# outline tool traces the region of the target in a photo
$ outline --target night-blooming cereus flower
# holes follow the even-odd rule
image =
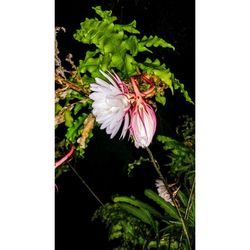
[[[157,179],[155,183],[156,187],[157,187],[157,191],[160,197],[164,199],[165,201],[170,203],[170,204],[174,206],[174,204],[170,196],[170,195],[167,190],[162,180],[158,179]]]
[[[137,86],[137,81],[133,78],[131,78],[132,83],[134,90],[135,99],[133,104],[134,106],[130,113],[131,113],[130,135],[134,140],[135,145],[137,148],[141,147],[143,148],[148,147],[151,142],[153,137],[156,130],[156,116],[154,111],[151,106],[144,101],[143,96],[140,92]]]
[[[128,130],[129,126],[129,116],[128,112],[130,108],[130,102],[128,96],[128,90],[126,86],[120,79],[118,75],[109,73],[109,75],[101,71],[100,71],[104,77],[109,81],[107,82],[99,78],[95,78],[96,83],[90,84],[90,88],[93,92],[89,96],[94,102],[92,106],[93,108],[93,113],[96,117],[96,121],[101,124],[101,129],[106,129],[107,134],[110,134],[112,139],[116,135],[123,122],[123,128],[121,133],[121,137],[124,138]]]

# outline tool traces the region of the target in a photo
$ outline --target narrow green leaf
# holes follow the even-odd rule
[[[152,223],[148,216],[147,212],[144,212],[147,210],[140,209],[135,207],[135,206],[127,204],[124,204],[120,203],[119,206],[126,211],[132,215],[139,219],[143,222],[152,226],[154,226],[150,223]]]
[[[175,207],[174,207],[169,203],[167,202],[156,193],[153,191],[149,189],[146,189],[144,192],[144,193],[147,197],[151,199],[159,205],[167,214],[173,218],[180,220],[178,219],[180,219],[177,211]]]
[[[121,203],[121,202],[130,204],[139,208],[147,210],[148,212],[154,216],[159,217],[157,218],[162,218],[162,216],[160,212],[159,212],[151,206],[146,203],[143,202],[134,198],[132,198],[125,196],[118,196],[113,199],[115,203]]]
[[[180,190],[177,192],[177,196],[184,206],[185,207],[186,207],[188,203],[188,199],[186,195]]]

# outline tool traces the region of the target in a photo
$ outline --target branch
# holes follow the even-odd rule
[[[89,94],[88,91],[87,91],[84,89],[69,81],[65,79],[58,75],[55,76],[55,81],[60,84],[63,85],[65,85],[70,88],[76,91],[84,94],[87,95]]]

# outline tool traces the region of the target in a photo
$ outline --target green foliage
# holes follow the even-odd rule
[[[111,204],[111,211],[112,209],[112,205],[117,205],[123,213],[127,213],[127,217],[126,216],[122,218],[123,221],[131,217],[140,222],[140,225],[147,229],[146,231],[151,233],[141,237],[145,240],[140,242],[144,249],[160,249],[173,250],[177,249],[186,250],[190,249],[184,234],[183,232],[180,214],[183,219],[189,233],[190,240],[192,241],[194,236],[195,218],[195,194],[194,189],[195,185],[194,180],[194,122],[191,118],[186,116],[182,125],[178,126],[176,130],[179,141],[166,136],[158,136],[157,139],[161,144],[171,162],[169,163],[170,167],[167,174],[171,174],[176,178],[184,177],[190,181],[184,181],[175,193],[174,198],[177,204],[179,211],[170,203],[161,198],[157,193],[150,189],[143,190],[145,195],[149,200],[147,201],[149,202],[140,200],[134,197],[122,196],[117,196],[113,198],[114,204]],[[128,165],[130,170],[137,166],[142,164],[149,159],[141,158]],[[134,249],[137,247],[133,243],[134,240],[132,236],[127,244],[131,247],[126,249]],[[108,228],[112,228],[114,224],[110,219],[109,223],[105,222]],[[104,216],[100,211],[99,218]],[[119,241],[120,246],[125,246]],[[186,169],[182,167],[186,165]],[[180,240],[182,234],[182,242]],[[122,232],[119,236],[122,237]]]
[[[172,75],[172,80],[174,88],[174,90],[176,90],[180,89],[180,91],[183,95],[184,96],[186,101],[191,103],[194,104],[194,102],[192,100],[189,96],[188,92],[186,91],[183,83],[179,83],[181,82],[173,76],[175,75]]]
[[[174,89],[179,89],[187,101],[192,103],[192,101],[184,87],[174,76],[166,66],[157,59],[153,62],[149,57],[143,62],[138,62],[136,58],[138,54],[143,52],[150,53],[154,53],[148,48],[155,47],[169,48],[175,50],[174,46],[167,42],[163,39],[156,36],[151,35],[148,37],[144,35],[141,39],[136,36],[141,33],[136,28],[136,20],[132,21],[130,24],[124,25],[113,23],[118,19],[113,16],[111,11],[103,11],[100,6],[93,7],[97,15],[98,14],[102,19],[95,18],[91,19],[87,18],[80,25],[80,30],[79,28],[73,36],[76,40],[85,44],[94,44],[97,48],[92,51],[87,51],[84,60],[80,60],[78,68],[79,73],[84,74],[83,77],[89,84],[94,77],[101,77],[99,70],[101,69],[104,71],[114,69],[115,71],[120,73],[122,79],[127,79],[131,76],[136,75],[141,72],[157,77],[159,81],[163,84],[164,89],[170,88],[173,94]],[[155,100],[165,106],[166,101],[163,89],[156,96]]]
[[[178,249],[177,247],[181,231],[181,224],[179,215],[174,206],[162,199],[157,193],[147,188],[144,192],[145,196],[155,203],[151,205],[134,197],[122,196],[117,196],[113,198],[114,204],[109,203],[100,208],[95,212],[94,219],[99,218],[108,227],[110,240],[116,239],[120,243],[119,247],[129,247],[126,249],[134,249],[138,244],[144,247],[143,249]],[[183,217],[187,218],[187,224],[191,229],[194,228],[194,203],[191,204],[190,201],[184,193],[178,190],[177,196],[181,201],[180,205],[182,205],[180,210]],[[185,239],[181,244],[183,249],[188,249]],[[191,205],[190,214],[185,217],[186,212],[190,203]],[[140,228],[139,234],[133,234]]]
[[[158,92],[155,97],[155,99],[156,101],[164,106],[166,103],[166,97],[161,95],[160,92]]]
[[[123,208],[118,204],[110,204],[108,203],[96,210],[92,220],[99,219],[107,225],[108,229],[109,239],[112,240],[119,240],[119,244],[117,249],[133,249],[137,246],[143,246],[145,239],[151,235],[150,231],[147,225],[139,219],[129,213]]]
[[[73,143],[77,140],[75,139],[80,136],[80,130],[83,126],[83,123],[87,116],[87,114],[83,113],[82,114],[82,115],[77,118],[68,129],[66,134],[66,138],[67,138],[69,143]]]
[[[169,157],[171,161],[168,165],[170,166],[170,174],[174,175],[180,173],[186,172],[187,171],[194,170],[194,150],[188,146],[185,145],[185,144],[167,136],[159,135],[155,138],[163,144],[163,149],[168,152],[168,157]]]
[[[65,126],[67,127],[71,127],[73,124],[73,119],[71,115],[71,111],[70,110],[66,110],[64,114],[65,118]]]
[[[154,216],[158,218],[163,218],[163,217],[160,212],[155,209],[155,208],[144,202],[138,200],[133,197],[121,196],[117,196],[119,197],[115,197],[113,200],[116,204],[117,202],[122,203],[127,203],[131,205],[142,209],[146,209],[148,211]]]
[[[169,250],[178,250],[179,246],[178,248],[178,241],[174,240],[170,240],[172,239],[169,237],[168,237],[161,239],[161,241],[159,242],[159,246],[157,246],[157,242],[155,241],[151,241],[148,246],[148,249],[152,249]]]
[[[153,56],[153,48],[158,47],[175,50],[174,46],[156,36],[141,36],[136,27],[136,20],[124,25],[115,23],[117,18],[112,15],[112,11],[103,11],[100,6],[92,8],[100,18],[86,18],[74,35],[75,40],[90,45],[92,50],[86,50],[84,56],[77,67],[68,59],[72,67],[71,71],[65,71],[57,60],[57,68],[56,72],[57,82],[55,106],[56,124],[56,131],[60,131],[56,135],[56,158],[60,159],[67,153],[71,145],[75,145],[74,157],[83,157],[88,143],[93,135],[92,130],[95,124],[94,119],[91,115],[91,108],[92,102],[89,98],[89,84],[94,81],[94,77],[101,77],[99,70],[105,71],[114,69],[129,86],[129,76],[145,76],[152,81],[155,87],[154,97],[156,102],[164,106],[167,102],[165,93],[169,88],[173,95],[176,90],[181,92],[187,102],[194,104],[183,84],[178,80],[166,65]],[[117,243],[116,249],[178,249],[179,244],[183,250],[187,249],[187,242],[184,236],[182,242],[179,242],[182,235],[182,227],[180,215],[184,218],[192,239],[195,223],[194,186],[194,122],[187,119],[183,126],[177,128],[177,140],[161,134],[156,137],[166,154],[169,168],[167,174],[176,180],[184,177],[184,181],[178,188],[175,198],[178,205],[179,213],[176,207],[166,201],[151,189],[146,189],[144,193],[148,202],[142,201],[133,197],[123,196],[114,197],[113,202],[100,207],[94,214],[93,219],[100,219],[108,227],[109,239]],[[133,169],[149,159],[141,157],[128,165],[128,174],[131,175]],[[69,170],[69,163],[65,162],[61,167],[56,169],[56,177]],[[141,80],[139,80],[140,90],[145,90],[149,87]],[[146,60],[141,61],[141,57]]]

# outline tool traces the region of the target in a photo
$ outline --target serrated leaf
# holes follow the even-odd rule
[[[138,41],[136,37],[137,36],[131,36],[125,41],[125,45],[127,49],[131,54],[132,56],[136,56],[138,53]]]
[[[84,106],[83,103],[79,102],[77,102],[74,107],[73,112],[75,116]]]
[[[82,115],[77,118],[78,119],[74,121],[72,125],[72,126],[69,127],[66,134],[66,138],[72,143],[75,143],[76,142],[76,138],[80,135],[81,131],[82,126],[83,128],[83,123],[87,116],[87,114],[83,113]]]
[[[174,50],[175,50],[174,46],[167,42],[163,39],[158,37],[159,36],[154,36],[150,35],[149,37],[145,36],[144,35],[142,39],[141,39],[139,43],[144,46],[149,47],[153,46],[156,47],[160,46],[164,48],[170,48]]]
[[[134,65],[136,65],[136,63],[133,57],[128,54],[126,54],[125,61],[125,68],[126,66],[125,71],[127,76],[131,76],[136,74],[137,73],[136,69],[138,68]]]
[[[194,103],[188,93],[185,89],[184,84],[180,83],[180,81],[173,76],[175,75],[172,75],[172,80],[174,89],[177,90],[179,89],[180,91],[183,95],[186,101],[192,104],[194,104]]]
[[[92,7],[92,9],[94,9],[97,14],[104,19],[106,19],[110,21],[111,22],[115,21],[116,19],[117,21],[117,18],[113,16],[110,15],[112,15],[112,11],[103,11],[101,8],[101,6],[95,6],[97,7]]]
[[[140,34],[139,30],[136,29],[136,20],[132,21],[130,24],[124,25],[115,25],[117,29],[118,26],[120,30],[121,29],[130,33],[135,34]]]

